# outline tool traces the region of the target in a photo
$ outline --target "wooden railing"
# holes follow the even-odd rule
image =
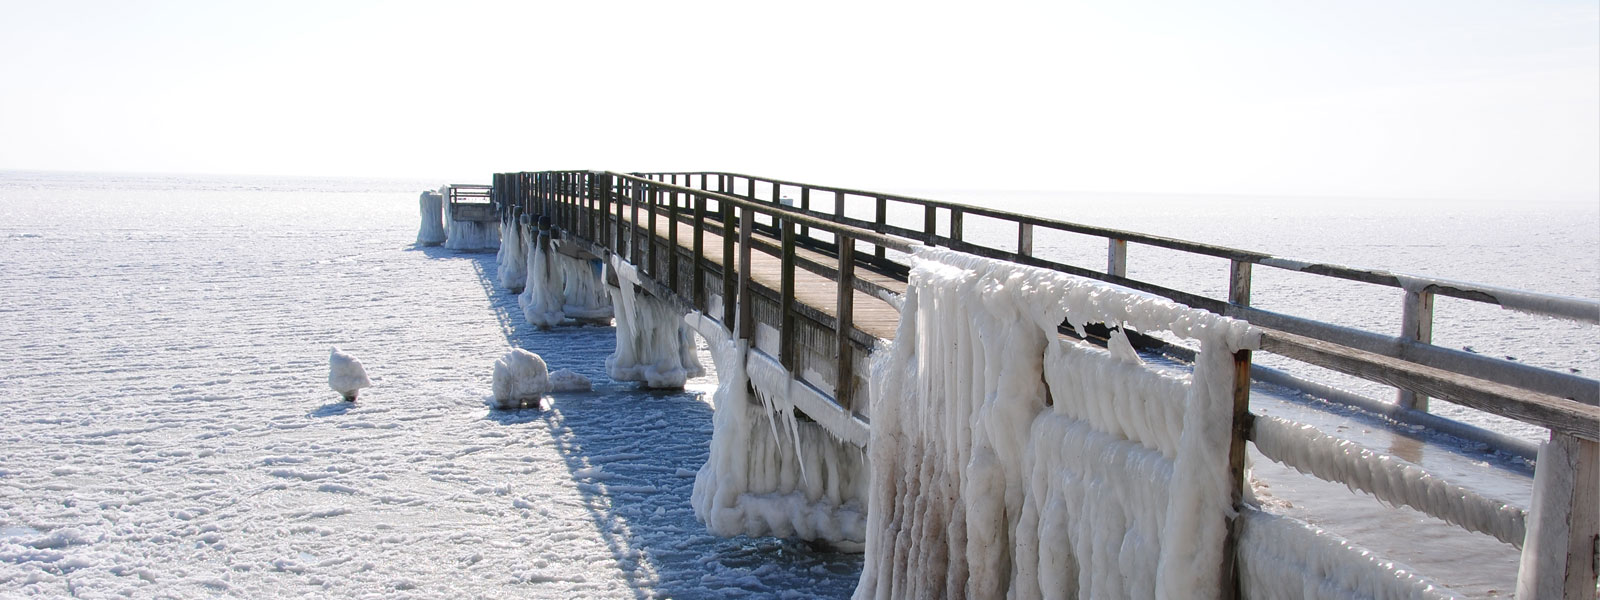
[[[628,174],[588,171],[496,174],[493,198],[509,219],[537,214],[568,235],[584,238],[626,258],[667,290],[680,290],[679,252],[692,257],[690,308],[709,313],[704,277],[717,266],[707,259],[704,231],[722,233],[721,265],[736,265],[736,276],[722,271],[722,321],[746,340],[753,335],[749,270],[752,249],[771,253],[782,258],[781,361],[793,372],[788,328],[796,314],[792,304],[795,267],[804,268],[839,282],[836,324],[839,359],[836,402],[849,412],[852,353],[871,342],[851,326],[851,289],[879,296],[893,292],[858,276],[860,268],[903,278],[907,267],[893,258],[919,242],[1096,279],[1163,296],[1183,304],[1246,321],[1262,328],[1261,350],[1401,389],[1393,417],[1421,419],[1430,396],[1548,429],[1551,437],[1541,453],[1529,528],[1545,531],[1535,546],[1524,548],[1523,578],[1539,597],[1593,598],[1597,544],[1600,540],[1600,451],[1600,381],[1429,344],[1433,296],[1443,295],[1590,324],[1600,323],[1600,302],[1335,265],[1290,260],[1257,252],[1046,219],[980,207],[887,194],[715,172]],[[1251,307],[1252,269],[1257,265],[1406,290],[1402,334],[1389,336]],[[1130,243],[1225,259],[1230,263],[1227,299],[1212,298],[1126,277]],[[1102,237],[1107,243],[1107,267],[1102,271],[1056,262],[1034,254],[1033,239],[1039,228]],[[1231,455],[1231,490],[1242,490],[1244,443],[1254,439],[1249,399],[1252,364],[1250,350],[1235,354],[1235,432]],[[962,237],[965,214],[1015,223],[1018,238],[1014,248],[994,248],[971,243]],[[890,202],[915,206],[923,215],[921,227],[890,222]],[[693,224],[694,238],[684,249],[673,226],[665,239],[654,235],[659,221]],[[799,258],[796,247],[812,248],[833,258],[832,265]],[[845,206],[852,201],[872,204],[871,220],[848,215]],[[831,195],[833,211],[812,210],[813,198]],[[673,258],[660,273],[662,252]],[[783,202],[791,190],[797,199],[791,207]],[[941,211],[948,226],[938,231]],[[1427,414],[1429,424],[1445,421]]]

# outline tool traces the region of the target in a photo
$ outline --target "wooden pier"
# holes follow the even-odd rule
[[[887,194],[716,172],[626,174],[594,171],[547,171],[495,174],[490,195],[501,218],[546,222],[569,251],[621,257],[637,267],[648,293],[718,320],[829,400],[828,407],[869,428],[870,401],[864,376],[867,357],[879,340],[892,340],[899,318],[894,299],[906,289],[905,255],[917,244],[939,245],[971,254],[1083,276],[1162,296],[1192,307],[1250,322],[1263,331],[1259,350],[1391,386],[1401,390],[1394,403],[1366,403],[1389,418],[1489,443],[1515,455],[1539,454],[1533,504],[1525,519],[1533,545],[1523,547],[1519,595],[1540,598],[1594,598],[1600,527],[1600,381],[1432,345],[1433,298],[1443,295],[1589,324],[1600,324],[1600,302],[1334,265],[1301,262],[1250,251],[1046,219],[980,207]],[[1252,271],[1257,265],[1405,290],[1402,331],[1390,336],[1259,309],[1250,305]],[[1141,244],[1226,260],[1230,266],[1227,298],[1212,298],[1126,277],[1129,247]],[[1543,450],[1428,413],[1430,397],[1549,429],[1550,437]],[[1243,490],[1244,452],[1253,435],[1249,393],[1252,378],[1270,374],[1253,365],[1250,350],[1235,354],[1234,417],[1230,490]],[[1034,254],[1035,231],[1062,231],[1105,238],[1108,256],[1104,270],[1060,263]],[[1013,224],[1016,245],[997,249],[964,240],[963,221],[970,215]],[[890,206],[922,215],[921,223],[892,222]],[[1185,350],[1149,340],[1154,349],[1181,356]],[[1270,373],[1277,383],[1307,383],[1281,373]]]

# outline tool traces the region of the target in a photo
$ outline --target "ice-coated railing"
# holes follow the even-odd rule
[[[750,255],[757,250],[782,260],[780,362],[792,366],[792,336],[784,336],[792,319],[815,318],[792,306],[796,266],[840,282],[836,311],[838,359],[835,399],[840,410],[853,411],[851,354],[865,347],[851,317],[852,288],[881,298],[896,292],[863,275],[863,270],[905,277],[906,267],[889,253],[914,253],[918,241],[982,257],[1108,282],[1249,323],[1260,329],[1259,350],[1391,385],[1404,391],[1389,417],[1444,428],[1448,421],[1425,413],[1427,397],[1435,397],[1549,429],[1552,436],[1538,451],[1533,505],[1524,513],[1387,456],[1294,424],[1263,421],[1249,411],[1251,349],[1232,354],[1232,423],[1227,487],[1240,517],[1229,518],[1229,564],[1270,559],[1270,553],[1240,551],[1237,540],[1286,540],[1304,532],[1242,505],[1244,444],[1253,441],[1266,456],[1316,476],[1337,481],[1389,502],[1416,507],[1445,521],[1522,546],[1519,597],[1593,598],[1595,587],[1595,543],[1600,525],[1600,456],[1596,449],[1600,425],[1600,386],[1592,379],[1430,345],[1432,296],[1441,294],[1587,323],[1600,322],[1600,303],[1584,300],[1288,259],[1236,249],[1049,220],[979,207],[725,173],[622,174],[595,170],[497,174],[491,195],[505,219],[545,216],[566,235],[584,239],[636,265],[650,292],[676,297],[680,278],[692,278],[692,293],[674,299],[687,310],[697,310],[736,325],[738,339],[752,338]],[[1393,337],[1250,307],[1251,266],[1258,265],[1405,289],[1404,329]],[[1129,242],[1228,259],[1231,265],[1227,300],[1209,298],[1125,277]],[[1033,255],[1033,233],[1038,227],[1107,238],[1108,262],[1105,272],[1049,261]],[[1015,222],[1018,234],[1015,250],[979,246],[962,240],[962,216],[969,214]],[[889,201],[922,207],[922,229],[888,222]],[[721,261],[701,260],[711,255],[701,235],[709,230],[722,236]],[[711,306],[705,282],[712,273],[722,280],[721,306]],[[874,220],[847,216],[849,201],[871,202]],[[692,242],[679,240],[676,226],[657,236],[659,222],[692,225]],[[832,194],[832,212],[810,210],[813,195]],[[693,257],[685,274],[675,258],[687,250]],[[789,206],[789,190],[800,199]]]

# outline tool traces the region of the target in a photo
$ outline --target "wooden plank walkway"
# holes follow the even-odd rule
[[[900,320],[900,311],[884,300],[857,290],[853,294],[853,325],[862,332],[882,340],[893,340]],[[795,301],[837,320],[836,304],[838,284],[832,279],[797,266],[795,270]],[[780,257],[760,251],[751,251],[751,282],[778,294],[781,289],[782,262]],[[719,266],[723,266],[723,239],[720,228],[707,228],[703,232],[703,246],[706,250],[704,258]],[[891,277],[858,268],[855,273],[857,277],[903,294],[907,284]],[[796,247],[797,260],[826,265],[836,263],[835,257],[802,247]],[[677,243],[690,256],[693,252],[694,226],[690,223],[678,222]],[[751,234],[756,246],[780,247],[779,240],[758,230]],[[667,218],[659,218],[654,232],[659,239],[668,241],[671,225]],[[631,211],[624,211],[624,222],[632,222]],[[645,215],[641,214],[640,220],[645,221]],[[649,228],[641,224],[641,229]]]

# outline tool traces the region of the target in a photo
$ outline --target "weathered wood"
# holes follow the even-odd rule
[[[660,274],[658,270],[659,258],[659,239],[652,233],[657,230],[659,208],[658,210],[660,188],[653,185],[645,186],[644,195],[647,208],[647,216],[649,229],[645,237],[647,249],[646,264],[647,273],[651,276],[659,278]]]
[[[1250,305],[1252,263],[1236,260],[1231,262],[1228,291],[1230,303],[1237,306],[1246,306]]]
[[[1426,289],[1420,290],[1406,290],[1403,307],[1401,338],[1425,344],[1431,344],[1432,334],[1434,294]],[[1399,389],[1396,402],[1402,407],[1421,411],[1428,411],[1428,397],[1407,389]]]
[[[737,302],[739,308],[738,323],[738,338],[753,341],[755,328],[750,282],[751,272],[751,238],[753,234],[754,220],[753,215],[749,209],[740,209],[739,214],[739,252]]]
[[[678,236],[679,228],[675,226],[679,219],[679,192],[675,190],[669,193],[668,217],[667,222],[674,225],[668,227],[668,235],[666,247],[668,256],[667,271],[667,277],[670,289],[676,291],[680,290],[679,283],[679,240]]]
[[[721,277],[723,288],[722,302],[723,308],[723,325],[731,331],[734,331],[739,288],[731,268],[735,264],[736,238],[735,222],[733,204],[719,200],[722,215],[723,229],[722,235],[723,247],[723,255]]]
[[[1591,600],[1596,597],[1596,574],[1597,546],[1600,542],[1600,444],[1553,431],[1550,440],[1540,451],[1536,466],[1534,492],[1518,577],[1516,597],[1521,598]]]
[[[844,235],[838,237],[840,250],[838,254],[836,305],[836,365],[835,398],[837,403],[847,411],[854,411],[853,401],[854,365],[853,350],[850,340],[850,334],[854,327],[854,292],[852,282],[855,274],[853,240]]]
[[[1320,340],[1273,330],[1264,330],[1261,340],[1261,350],[1325,367],[1333,370],[1398,387],[1414,389],[1421,393],[1483,411],[1547,428],[1591,441],[1600,440],[1600,408],[1568,399],[1545,395],[1399,359],[1363,351]]]
[[[1252,437],[1251,428],[1253,418],[1249,411],[1251,359],[1251,350],[1239,350],[1233,354],[1232,409],[1227,481],[1230,504],[1236,514],[1243,505],[1243,493],[1246,483],[1246,450],[1248,440]],[[1226,597],[1233,598],[1240,597],[1238,570],[1238,520],[1237,516],[1228,518],[1222,569],[1222,580]]]
[[[952,209],[950,212],[950,233],[949,237],[955,242],[960,242],[963,238],[963,212],[959,209]]]
[[[874,197],[875,203],[875,223],[878,228],[874,231],[881,231],[886,223],[887,213],[887,199],[882,195]],[[886,248],[881,245],[876,245],[874,251],[874,256],[877,261],[881,263],[886,261]]]
[[[780,311],[779,324],[780,342],[779,361],[791,374],[796,372],[795,344],[796,338],[793,321],[795,286],[795,223],[788,219],[783,219],[778,222],[782,233],[781,271],[780,278]]]
[[[691,296],[692,303],[696,310],[703,312],[709,312],[706,295],[705,284],[705,270],[703,265],[705,256],[704,231],[705,227],[709,226],[705,219],[706,205],[706,198],[702,195],[695,194],[693,198],[693,213],[692,252],[693,257],[692,268],[692,278],[693,292]],[[702,184],[704,180],[702,175]]]
[[[1018,228],[1018,235],[1017,254],[1026,257],[1033,255],[1033,225],[1028,223],[1019,223]]]
[[[1107,273],[1114,276],[1121,277],[1127,277],[1127,241],[1112,238],[1108,240]]]
[[[924,234],[923,241],[929,245],[937,245],[937,208],[931,205],[925,207],[924,214]]]

